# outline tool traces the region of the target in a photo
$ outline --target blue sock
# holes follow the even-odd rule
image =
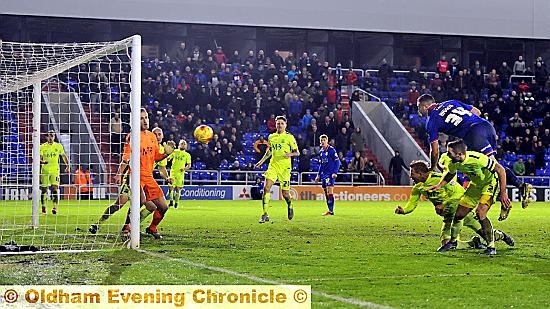
[[[333,212],[334,206],[334,198],[333,194],[329,194],[327,198],[327,205],[330,212]]]
[[[504,167],[504,168],[506,172],[507,183],[509,183],[513,185],[514,187],[519,188],[523,183],[523,181],[515,175],[513,171],[510,169],[506,167]]]

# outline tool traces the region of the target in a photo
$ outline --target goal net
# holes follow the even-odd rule
[[[131,132],[132,150],[139,146],[139,124],[141,68],[141,37],[137,35],[117,42],[45,44],[1,42],[0,59],[0,254],[61,251],[96,250],[120,247],[128,243],[134,248],[139,246],[139,173],[130,174],[133,194],[126,206],[105,220],[99,220],[106,208],[112,204],[119,194],[120,187],[115,184],[115,177],[121,158],[122,148],[127,134]],[[128,207],[137,210],[132,212],[132,236],[121,234]],[[139,171],[139,151],[133,151],[130,166]],[[90,226],[101,222],[96,231],[90,231]]]

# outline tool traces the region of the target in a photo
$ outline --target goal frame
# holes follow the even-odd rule
[[[141,49],[142,43],[141,36],[137,34],[122,40],[114,42],[105,42],[105,46],[94,51],[57,64],[24,76],[11,85],[1,84],[2,88],[1,95],[15,92],[33,85],[33,93],[32,112],[33,116],[32,125],[32,178],[31,182],[32,194],[32,211],[31,228],[36,229],[40,227],[40,150],[41,124],[41,105],[43,101],[42,88],[42,82],[73,67],[89,62],[105,54],[114,53],[127,48],[131,48],[130,70],[130,127],[130,146],[132,150],[130,160],[130,168],[135,171],[139,171],[140,161],[140,121],[141,99]],[[138,172],[130,173],[130,187],[131,191],[130,202],[130,219],[131,231],[128,247],[134,249],[138,249],[140,245],[140,181]],[[55,252],[82,251],[89,252],[89,250],[61,250],[42,251],[49,253]],[[39,43],[19,43],[23,45],[42,45]],[[18,252],[10,254],[24,254],[27,252]],[[40,253],[40,251],[28,253]]]

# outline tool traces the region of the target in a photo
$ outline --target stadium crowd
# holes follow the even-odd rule
[[[194,128],[201,124],[209,124],[215,131],[214,139],[206,146],[191,143],[190,148],[194,161],[204,162],[205,168],[243,170],[252,169],[252,162],[236,160],[243,156],[257,157],[263,151],[252,146],[259,138],[275,131],[275,115],[287,114],[289,131],[295,135],[299,148],[303,150],[295,169],[299,171],[308,171],[312,169],[309,162],[319,151],[319,136],[326,133],[342,159],[341,172],[348,171],[365,172],[375,171],[374,162],[368,162],[363,155],[366,142],[359,128],[355,128],[350,116],[352,101],[360,100],[360,93],[347,86],[356,86],[382,98],[392,109],[395,115],[407,126],[413,127],[421,140],[426,140],[425,127],[426,119],[417,114],[416,99],[423,93],[432,94],[438,102],[450,99],[456,99],[478,107],[486,118],[493,123],[500,137],[497,159],[503,160],[507,154],[527,155],[525,175],[535,175],[537,169],[544,169],[547,164],[545,158],[550,142],[550,105],[548,71],[542,57],[537,58],[531,67],[521,56],[510,67],[505,60],[499,68],[487,68],[477,60],[472,67],[462,66],[454,56],[449,62],[443,55],[433,68],[436,72],[422,72],[416,67],[405,72],[394,70],[385,59],[376,70],[368,70],[364,76],[338,63],[333,67],[315,54],[304,53],[298,57],[289,52],[284,58],[276,49],[272,54],[251,50],[244,57],[235,50],[227,55],[221,46],[213,50],[196,46],[191,49],[183,42],[173,56],[144,60],[142,68],[142,106],[146,107],[153,127],[162,127],[168,140],[191,139]],[[127,128],[123,126],[128,108],[125,85],[129,76],[120,76],[120,88],[113,92],[121,94],[114,101],[122,103],[111,118],[111,131],[114,142],[119,141]],[[89,78],[108,80],[114,77],[98,73]],[[90,102],[96,100],[91,93]]]

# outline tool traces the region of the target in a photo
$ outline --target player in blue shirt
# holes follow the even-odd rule
[[[340,167],[340,161],[337,153],[334,147],[330,146],[328,142],[328,136],[324,134],[319,137],[321,149],[319,154],[321,163],[319,167],[319,170],[315,180],[316,183],[320,181],[325,194],[328,211],[323,215],[330,216],[334,215],[334,198],[333,191],[338,171]]]
[[[439,157],[439,148],[438,141],[439,133],[443,133],[463,139],[469,149],[494,157],[497,145],[495,128],[488,121],[480,117],[480,111],[475,107],[456,100],[451,100],[436,104],[434,98],[428,94],[423,94],[418,99],[417,104],[419,113],[423,116],[428,116],[426,127],[430,145],[430,160],[432,169],[436,168]],[[523,208],[527,207],[529,202],[532,189],[532,185],[521,181],[510,169],[505,167],[507,178],[508,181],[520,190]],[[502,208],[500,220],[506,219],[510,210],[509,208]]]

